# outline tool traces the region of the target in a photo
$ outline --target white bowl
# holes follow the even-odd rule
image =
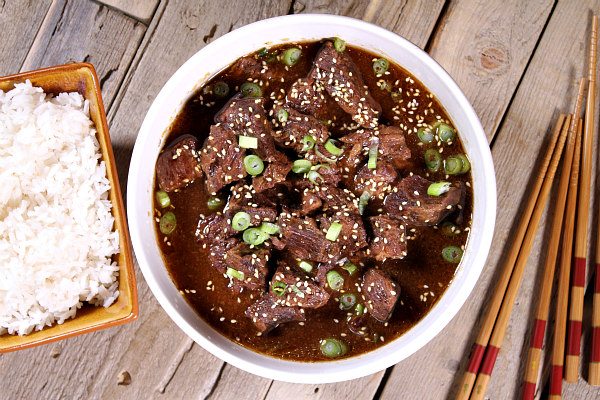
[[[471,292],[485,264],[492,238],[496,211],[496,185],[491,155],[487,141],[477,116],[466,98],[450,76],[428,55],[413,44],[391,32],[362,21],[339,16],[306,14],[271,18],[242,27],[216,40],[191,57],[166,83],[149,109],[136,141],[130,166],[127,193],[127,209],[133,245],[140,267],[149,286],[161,305],[178,326],[194,340],[217,357],[243,370],[268,378],[299,383],[321,383],[341,381],[365,376],[384,369],[410,356],[437,335],[459,310]],[[180,294],[171,280],[163,262],[155,238],[152,207],[154,164],[171,123],[189,97],[208,80],[238,58],[264,47],[282,43],[314,40],[338,36],[353,45],[367,49],[396,62],[414,75],[439,99],[457,128],[472,165],[474,200],[473,221],[465,253],[449,288],[422,320],[399,338],[372,352],[342,360],[314,363],[285,361],[251,351],[222,336],[201,319]]]

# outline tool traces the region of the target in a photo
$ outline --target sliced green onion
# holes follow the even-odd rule
[[[331,154],[335,156],[338,156],[342,154],[343,153],[343,149],[337,147],[331,138],[325,143],[325,149]]]
[[[289,117],[289,112],[282,108],[278,110],[277,114],[277,118],[279,121],[279,122],[283,123],[287,121]]]
[[[385,90],[386,91],[391,92],[393,88],[392,84],[387,81],[382,81],[377,85],[379,86],[381,90]]]
[[[438,171],[442,163],[442,159],[440,154],[438,150],[434,149],[429,149],[425,151],[424,156],[426,166],[429,171],[434,172]]]
[[[169,195],[164,191],[161,190],[156,192],[155,197],[157,202],[161,208],[165,208],[170,206],[171,205],[171,201]]]
[[[463,167],[463,162],[461,158],[454,156],[450,156],[445,160],[444,165],[444,169],[446,174],[451,175],[457,175],[462,173]]]
[[[260,57],[264,57],[268,55],[269,54],[269,50],[265,47],[264,47],[260,49],[257,54],[259,58]]]
[[[315,152],[317,156],[326,161],[329,163],[335,163],[337,159],[337,157],[333,156],[332,157],[328,157],[320,151],[319,146],[315,147]]]
[[[337,271],[333,270],[326,273],[326,279],[329,286],[332,290],[338,291],[343,288],[344,283],[344,279]]]
[[[312,170],[308,172],[307,177],[311,183],[316,184],[318,184],[317,180],[319,180],[323,181],[323,177],[316,171],[314,170]]]
[[[337,339],[331,338],[321,340],[320,348],[323,355],[330,358],[334,358],[342,356],[346,354],[348,350],[347,345],[343,342]]]
[[[299,48],[294,47],[285,50],[282,55],[282,60],[285,65],[290,66],[294,66],[299,60],[301,56],[302,52]]]
[[[365,314],[366,310],[365,306],[361,303],[357,303],[355,307],[355,313],[360,316],[361,315]]]
[[[434,136],[432,132],[428,129],[424,128],[419,128],[417,132],[417,135],[419,139],[422,143],[429,143],[433,142],[434,138]]]
[[[341,268],[345,270],[349,273],[350,276],[353,276],[356,272],[358,268],[357,267],[355,264],[349,261],[345,263]]]
[[[334,47],[338,52],[342,52],[345,50],[346,46],[346,42],[342,39],[338,37],[335,37],[333,42],[334,46]]]
[[[378,152],[379,140],[376,136],[371,141],[371,143],[368,154],[368,161],[367,165],[369,169],[376,169],[377,163]]]
[[[258,147],[258,139],[255,137],[241,135],[239,136],[238,137],[238,143],[241,148],[250,149],[257,149]]]
[[[297,294],[301,294],[303,295],[302,289],[301,291],[296,285],[290,285],[293,292],[295,292]]]
[[[440,230],[441,230],[443,235],[448,236],[454,236],[458,234],[458,228],[455,224],[446,221],[441,225]]]
[[[363,215],[365,211],[371,196],[369,192],[368,191],[364,191],[359,198],[359,202],[358,206],[360,215]]]
[[[308,273],[310,273],[313,269],[313,265],[305,261],[300,261],[299,264],[298,264],[301,269]]]
[[[247,229],[251,224],[251,217],[248,213],[244,212],[237,212],[233,217],[231,223],[232,228],[237,231],[243,231]]]
[[[255,155],[248,155],[244,157],[243,162],[245,170],[252,176],[256,176],[260,174],[264,171],[264,164],[261,158]]]
[[[461,259],[463,254],[463,250],[460,248],[456,246],[447,246],[442,249],[442,256],[447,262],[454,263],[459,263]]]
[[[440,181],[441,182],[437,182],[430,184],[427,190],[427,194],[431,196],[440,196],[445,193],[449,191],[451,184],[452,183],[448,182]]]
[[[222,98],[226,97],[229,93],[229,88],[228,84],[222,81],[221,81],[214,83],[213,89],[213,93],[217,96]]]
[[[379,58],[373,62],[373,70],[376,75],[382,75],[387,71],[389,67],[389,63],[386,59],[382,58]]]
[[[226,271],[226,275],[231,278],[234,278],[242,281],[245,279],[245,275],[244,272],[228,267]]]
[[[262,90],[259,85],[256,84],[251,82],[244,82],[240,87],[240,93],[241,91],[243,97],[252,97],[257,98],[262,96]]]
[[[455,137],[455,130],[450,126],[444,123],[440,122],[439,122],[434,125],[437,134],[440,139],[441,140],[447,143],[453,141]]]
[[[221,208],[223,204],[223,202],[220,198],[215,196],[212,196],[208,199],[207,204],[208,208],[211,210],[215,210]]]
[[[273,223],[267,222],[263,222],[259,227],[259,229],[269,235],[273,235],[277,234],[281,231],[280,230],[279,226]]]
[[[326,235],[326,239],[332,241],[336,241],[343,227],[343,226],[340,222],[336,221],[332,223],[327,231]]]
[[[312,135],[307,135],[302,138],[301,142],[303,145],[301,152],[305,152],[310,150],[315,146],[316,140]]]
[[[295,173],[305,173],[309,172],[312,166],[312,164],[309,160],[301,159],[299,160],[295,160],[292,165],[292,171]]]
[[[176,226],[176,218],[174,213],[169,211],[162,215],[159,221],[159,228],[160,232],[166,235],[170,235],[175,230]]]
[[[271,288],[272,292],[276,295],[280,297],[284,295],[288,285],[285,283],[281,281],[276,281],[272,283]]]
[[[257,246],[265,242],[269,237],[269,235],[258,228],[248,228],[243,233],[243,239],[245,243],[252,245]]]
[[[456,154],[455,157],[460,158],[462,162],[462,168],[460,173],[462,174],[467,172],[471,169],[471,165],[470,162],[466,156],[467,155],[461,154]]]
[[[341,295],[339,299],[340,305],[340,309],[344,310],[348,310],[354,307],[356,303],[356,295],[352,293],[347,293],[342,295]]]

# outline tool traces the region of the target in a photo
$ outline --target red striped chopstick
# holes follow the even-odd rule
[[[574,231],[580,161],[582,128],[583,123],[581,118],[578,125],[574,156],[571,168],[571,172],[563,231],[563,235],[560,264],[560,270],[557,293],[557,301],[555,323],[551,361],[549,400],[561,400],[562,392],[563,368],[568,308],[569,288],[572,259],[573,237]]]
[[[583,305],[585,286],[587,257],[588,222],[590,203],[590,194],[592,163],[592,153],[594,121],[596,82],[596,74],[598,17],[594,15],[592,22],[592,32],[590,38],[589,67],[588,76],[589,81],[584,126],[583,146],[577,214],[574,266],[571,287],[571,302],[569,318],[567,353],[565,367],[565,381],[570,382],[577,382],[579,371],[581,332],[583,312]]]
[[[468,400],[474,385],[476,377],[479,371],[485,350],[487,345],[507,287],[524,237],[548,168],[551,159],[563,126],[565,122],[565,115],[560,115],[536,179],[514,236],[513,242],[503,265],[501,274],[485,315],[481,330],[472,347],[467,368],[463,376],[457,396],[457,400]]]
[[[543,279],[536,311],[533,330],[530,340],[527,360],[525,366],[525,376],[522,395],[523,400],[533,400],[539,375],[540,363],[546,328],[550,307],[552,290],[559,245],[562,231],[564,214],[570,178],[576,139],[576,134],[579,118],[572,118],[571,120],[559,184],[558,191],[551,228],[551,235],[547,247],[547,251],[543,274]],[[586,81],[582,78],[579,91],[582,95]],[[579,109],[582,104],[578,98]]]
[[[592,320],[592,351],[590,357],[590,362],[588,378],[588,382],[592,385],[596,386],[600,385],[600,232],[598,234],[596,249],[595,281],[594,292]],[[594,63],[593,68],[590,65],[590,86],[589,90],[591,94],[595,95],[596,60],[595,56],[589,61]],[[598,18],[595,16],[592,32],[592,40],[590,44],[594,46],[594,54],[596,53],[597,35],[597,28]],[[593,132],[594,126],[593,112],[595,109],[595,96],[594,100],[590,107],[591,115],[589,127]]]
[[[470,399],[475,400],[482,400],[485,395],[498,354],[503,342],[512,310],[522,279],[525,268],[536,234],[538,226],[544,210],[561,157],[569,128],[570,117],[564,125],[545,177],[532,215],[527,228],[523,243],[521,247],[498,315],[495,321],[490,339],[485,352],[482,367],[479,372]]]

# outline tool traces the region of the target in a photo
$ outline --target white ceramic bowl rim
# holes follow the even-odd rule
[[[448,74],[422,50],[394,33],[366,22],[342,16],[310,14],[300,14],[267,19],[239,28],[207,45],[183,64],[164,86],[150,108],[142,125],[134,148],[128,177],[127,204],[129,222],[134,250],[145,279],[156,298],[167,313],[184,332],[208,351],[223,360],[246,371],[268,378],[299,383],[321,383],[341,381],[365,376],[386,368],[404,359],[422,347],[441,331],[456,314],[471,292],[484,266],[492,240],[496,208],[496,187],[491,155],[486,137],[476,114],[459,88]],[[323,363],[294,362],[277,359],[253,352],[228,340],[219,334],[198,316],[180,294],[168,275],[155,240],[151,206],[154,164],[168,127],[187,99],[209,79],[236,59],[262,47],[279,43],[303,41],[339,36],[351,43],[387,57],[397,62],[419,79],[443,104],[459,132],[472,164],[474,199],[473,223],[466,251],[449,288],[425,317],[415,326],[399,338],[374,351],[351,358]]]

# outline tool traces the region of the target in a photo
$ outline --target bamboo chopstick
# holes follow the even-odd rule
[[[551,236],[547,246],[547,251],[543,274],[543,279],[536,311],[533,330],[530,340],[527,360],[525,367],[525,376],[522,396],[523,400],[533,400],[539,374],[540,361],[550,307],[551,297],[559,245],[562,231],[563,219],[569,184],[575,146],[578,118],[572,118],[570,125],[560,179],[551,228]],[[584,83],[582,79],[582,88]]]
[[[590,187],[592,164],[592,152],[594,121],[596,76],[598,17],[594,15],[592,22],[592,32],[590,36],[589,68],[588,75],[589,82],[584,127],[582,158],[577,213],[575,244],[574,253],[575,257],[571,288],[571,303],[569,316],[567,353],[565,365],[565,381],[574,383],[578,380],[580,353],[581,332],[586,274],[589,206],[590,208]]]
[[[590,384],[596,386],[600,385],[600,232],[597,239],[596,250],[595,280],[593,304],[592,323],[592,348],[590,358],[590,362],[588,380]],[[595,96],[595,84],[596,68],[595,64],[596,60],[594,54],[594,68],[590,67],[590,93],[588,96]],[[596,53],[597,31],[598,18],[594,15],[592,34],[592,42],[594,46],[594,53]],[[595,97],[593,103],[588,107],[591,112],[590,125],[590,130],[594,130],[594,123]]]
[[[560,270],[557,293],[557,299],[555,323],[551,361],[549,400],[561,400],[562,392],[563,366],[567,319],[570,277],[572,258],[573,239],[575,220],[581,149],[581,141],[583,121],[580,119],[578,124],[574,158],[572,162],[568,196],[563,230],[562,249],[560,264]]]
[[[553,153],[565,122],[565,115],[561,114],[559,117],[550,142],[547,149],[532,190],[529,195],[526,206],[522,215],[507,257],[502,267],[500,276],[490,303],[489,304],[481,330],[471,350],[468,366],[463,376],[457,396],[457,400],[467,400],[471,394],[483,357],[485,349],[487,345],[510,278],[516,260],[540,191]]]
[[[568,118],[562,129],[546,175],[544,180],[520,250],[498,315],[496,319],[490,339],[486,349],[482,366],[479,371],[471,397],[472,400],[480,400],[484,398],[495,362],[503,341],[510,316],[521,282],[523,274],[533,242],[535,238],[540,219],[543,213],[554,178],[563,150],[569,128],[571,117]]]

